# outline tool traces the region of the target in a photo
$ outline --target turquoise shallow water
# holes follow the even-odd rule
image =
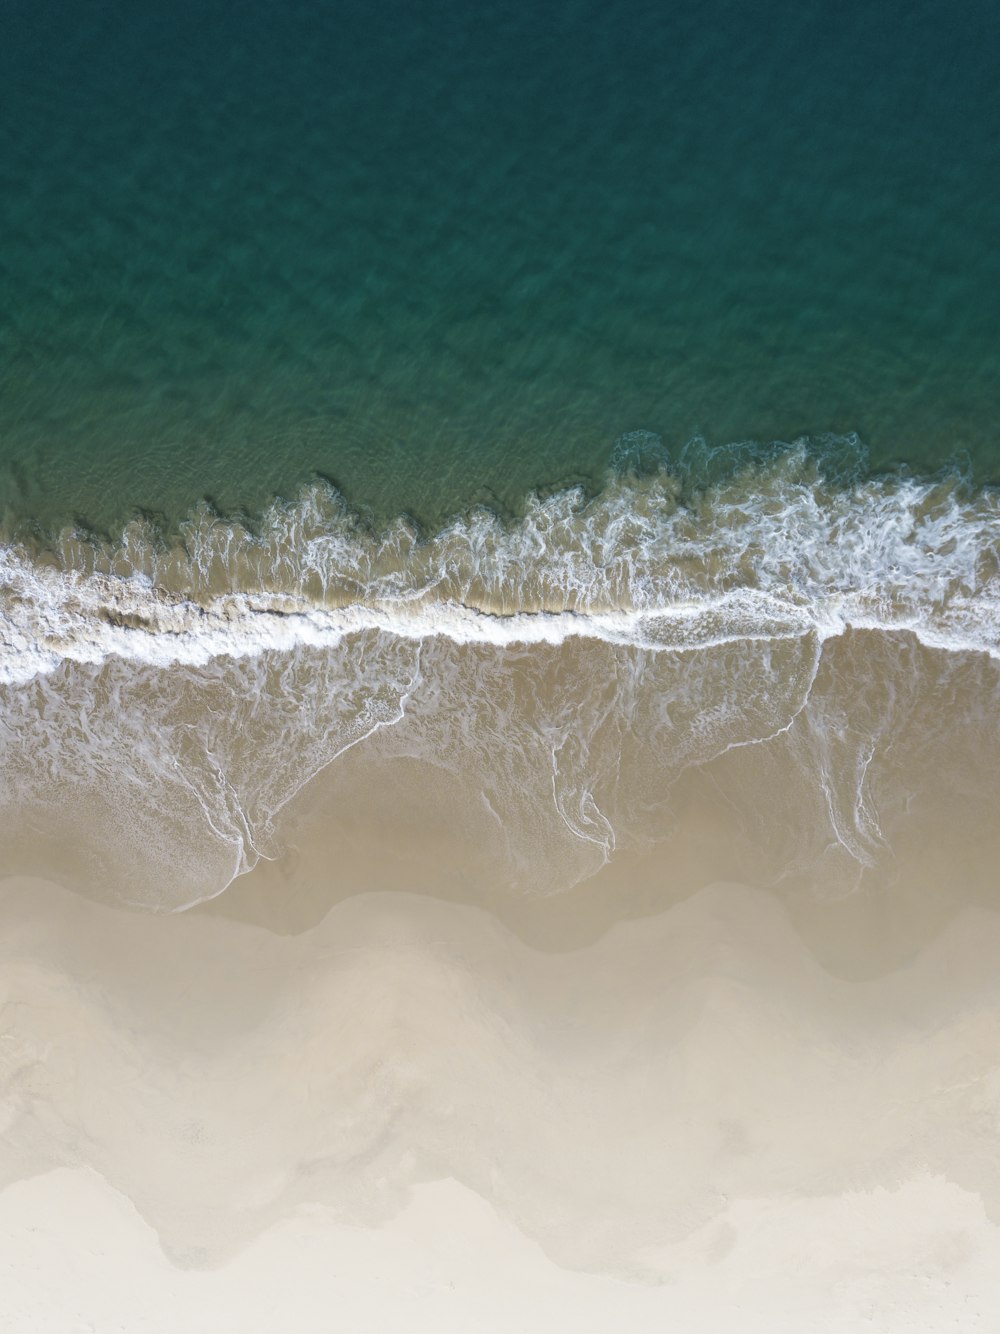
[[[625,432],[655,432],[673,457],[696,435],[712,445],[858,432],[876,471],[904,463],[921,473],[958,460],[984,482],[999,481],[1000,99],[995,73],[1000,37],[996,5],[761,3],[419,4],[111,4],[89,7],[9,0],[0,50],[0,508],[10,523],[80,521],[112,531],[138,508],[177,521],[204,497],[223,511],[254,511],[319,474],[380,521],[405,511],[429,526],[476,502],[515,512],[530,489],[600,483],[615,441]]]

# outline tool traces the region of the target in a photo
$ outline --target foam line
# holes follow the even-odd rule
[[[0,548],[0,681],[15,684],[52,671],[65,661],[97,664],[113,656],[164,667],[308,646],[336,648],[348,635],[374,630],[409,640],[444,637],[463,644],[559,644],[574,636],[667,651],[692,650],[742,640],[837,636],[848,627],[909,631],[930,648],[1000,654],[1000,503],[994,491],[967,493],[959,481],[933,484],[887,478],[837,490],[825,485],[803,454],[793,453],[680,504],[677,482],[664,474],[645,481],[613,479],[594,502],[573,489],[531,504],[522,520],[508,527],[481,509],[424,540],[405,521],[373,535],[328,488],[314,487],[293,503],[274,505],[256,532],[203,511],[191,518],[173,549],[136,523],[110,548],[64,533],[53,556],[42,558],[15,544]]]

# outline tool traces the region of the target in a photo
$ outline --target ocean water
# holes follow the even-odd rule
[[[106,5],[86,11],[12,0],[4,16],[0,282],[0,804],[11,862],[63,866],[61,846],[78,849],[68,880],[100,895],[174,909],[211,896],[281,848],[279,817],[299,791],[351,752],[425,765],[441,784],[463,777],[465,826],[486,820],[503,883],[546,893],[586,880],[616,853],[669,829],[679,776],[748,748],[781,771],[777,789],[815,794],[793,850],[749,798],[732,801],[775,878],[793,866],[843,888],[891,863],[894,830],[917,800],[896,763],[925,717],[918,770],[953,772],[955,734],[979,736],[981,818],[997,805],[991,728],[1000,658],[1000,257],[1000,105],[996,6],[801,4],[318,5]],[[928,705],[936,689],[956,692],[943,721]]]
[[[684,3],[430,4],[108,3],[80,10],[57,0],[9,0],[0,51],[0,510],[10,527],[78,522],[113,536],[139,510],[175,527],[200,502],[253,515],[320,476],[378,524],[409,513],[430,530],[477,502],[514,516],[534,489],[600,488],[616,441],[627,432],[653,432],[671,460],[737,442],[859,435],[875,472],[904,465],[922,474],[956,463],[984,482],[1000,480],[1000,375],[997,368],[1000,196],[999,16],[989,0],[973,0],[957,14],[939,3]]]

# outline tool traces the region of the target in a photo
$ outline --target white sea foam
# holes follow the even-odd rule
[[[683,505],[675,481],[664,474],[644,481],[614,481],[590,504],[577,489],[532,502],[522,520],[509,526],[480,509],[423,541],[405,520],[378,534],[368,532],[331,491],[317,486],[292,503],[274,505],[256,532],[203,511],[187,522],[181,543],[169,548],[137,523],[111,548],[65,533],[54,560],[39,560],[17,545],[0,549],[0,681],[25,681],[66,661],[96,664],[114,656],[161,667],[305,646],[334,647],[347,635],[374,629],[414,640],[443,636],[459,643],[556,644],[577,636],[656,649],[685,650],[738,640],[836,635],[848,627],[909,630],[928,646],[1000,654],[1000,499],[995,491],[968,493],[956,483],[931,484],[905,479],[875,480],[842,489],[826,486],[802,453],[794,452],[764,469],[749,470]]]
[[[787,810],[767,804],[766,844],[782,846],[781,866],[843,865],[845,883],[883,859],[913,800],[908,772],[931,772],[964,726],[985,776],[976,791],[993,792],[1000,693],[1000,507],[996,493],[901,479],[828,487],[801,452],[719,484],[684,505],[672,478],[616,479],[589,504],[577,490],[534,501],[514,525],[479,510],[426,539],[405,522],[373,534],[323,487],[272,509],[256,530],[200,512],[172,547],[137,523],[111,548],[66,532],[53,554],[11,545],[0,553],[0,846],[33,829],[87,849],[85,881],[91,891],[161,907],[181,907],[216,893],[274,849],[274,816],[307,781],[362,744],[371,762],[418,761],[427,788],[450,792],[442,818],[474,829],[493,876],[534,891],[564,888],[597,870],[624,843],[661,837],[669,827],[673,785],[684,770],[714,763],[717,782],[735,773],[735,804],[750,822],[774,770]],[[849,627],[907,634],[850,637]],[[963,702],[942,713],[936,701],[946,695]],[[917,642],[949,653],[921,656]]]

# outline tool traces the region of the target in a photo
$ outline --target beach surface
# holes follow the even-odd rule
[[[1000,918],[972,894],[913,873],[858,893],[807,897],[710,877],[729,821],[692,795],[671,845],[611,863],[575,892],[534,900],[496,887],[431,895],[421,870],[441,863],[441,831],[429,828],[426,774],[410,775],[410,813],[422,810],[423,840],[405,817],[364,821],[365,792],[352,810],[315,791],[288,835],[285,859],[263,864],[202,907],[165,915],[97,902],[36,878],[3,881],[2,1112],[3,1325],[12,1331],[277,1329],[812,1330],[990,1329],[1000,1298],[1000,1174],[997,1165]],[[411,888],[351,888],[391,883],[403,865]]]

